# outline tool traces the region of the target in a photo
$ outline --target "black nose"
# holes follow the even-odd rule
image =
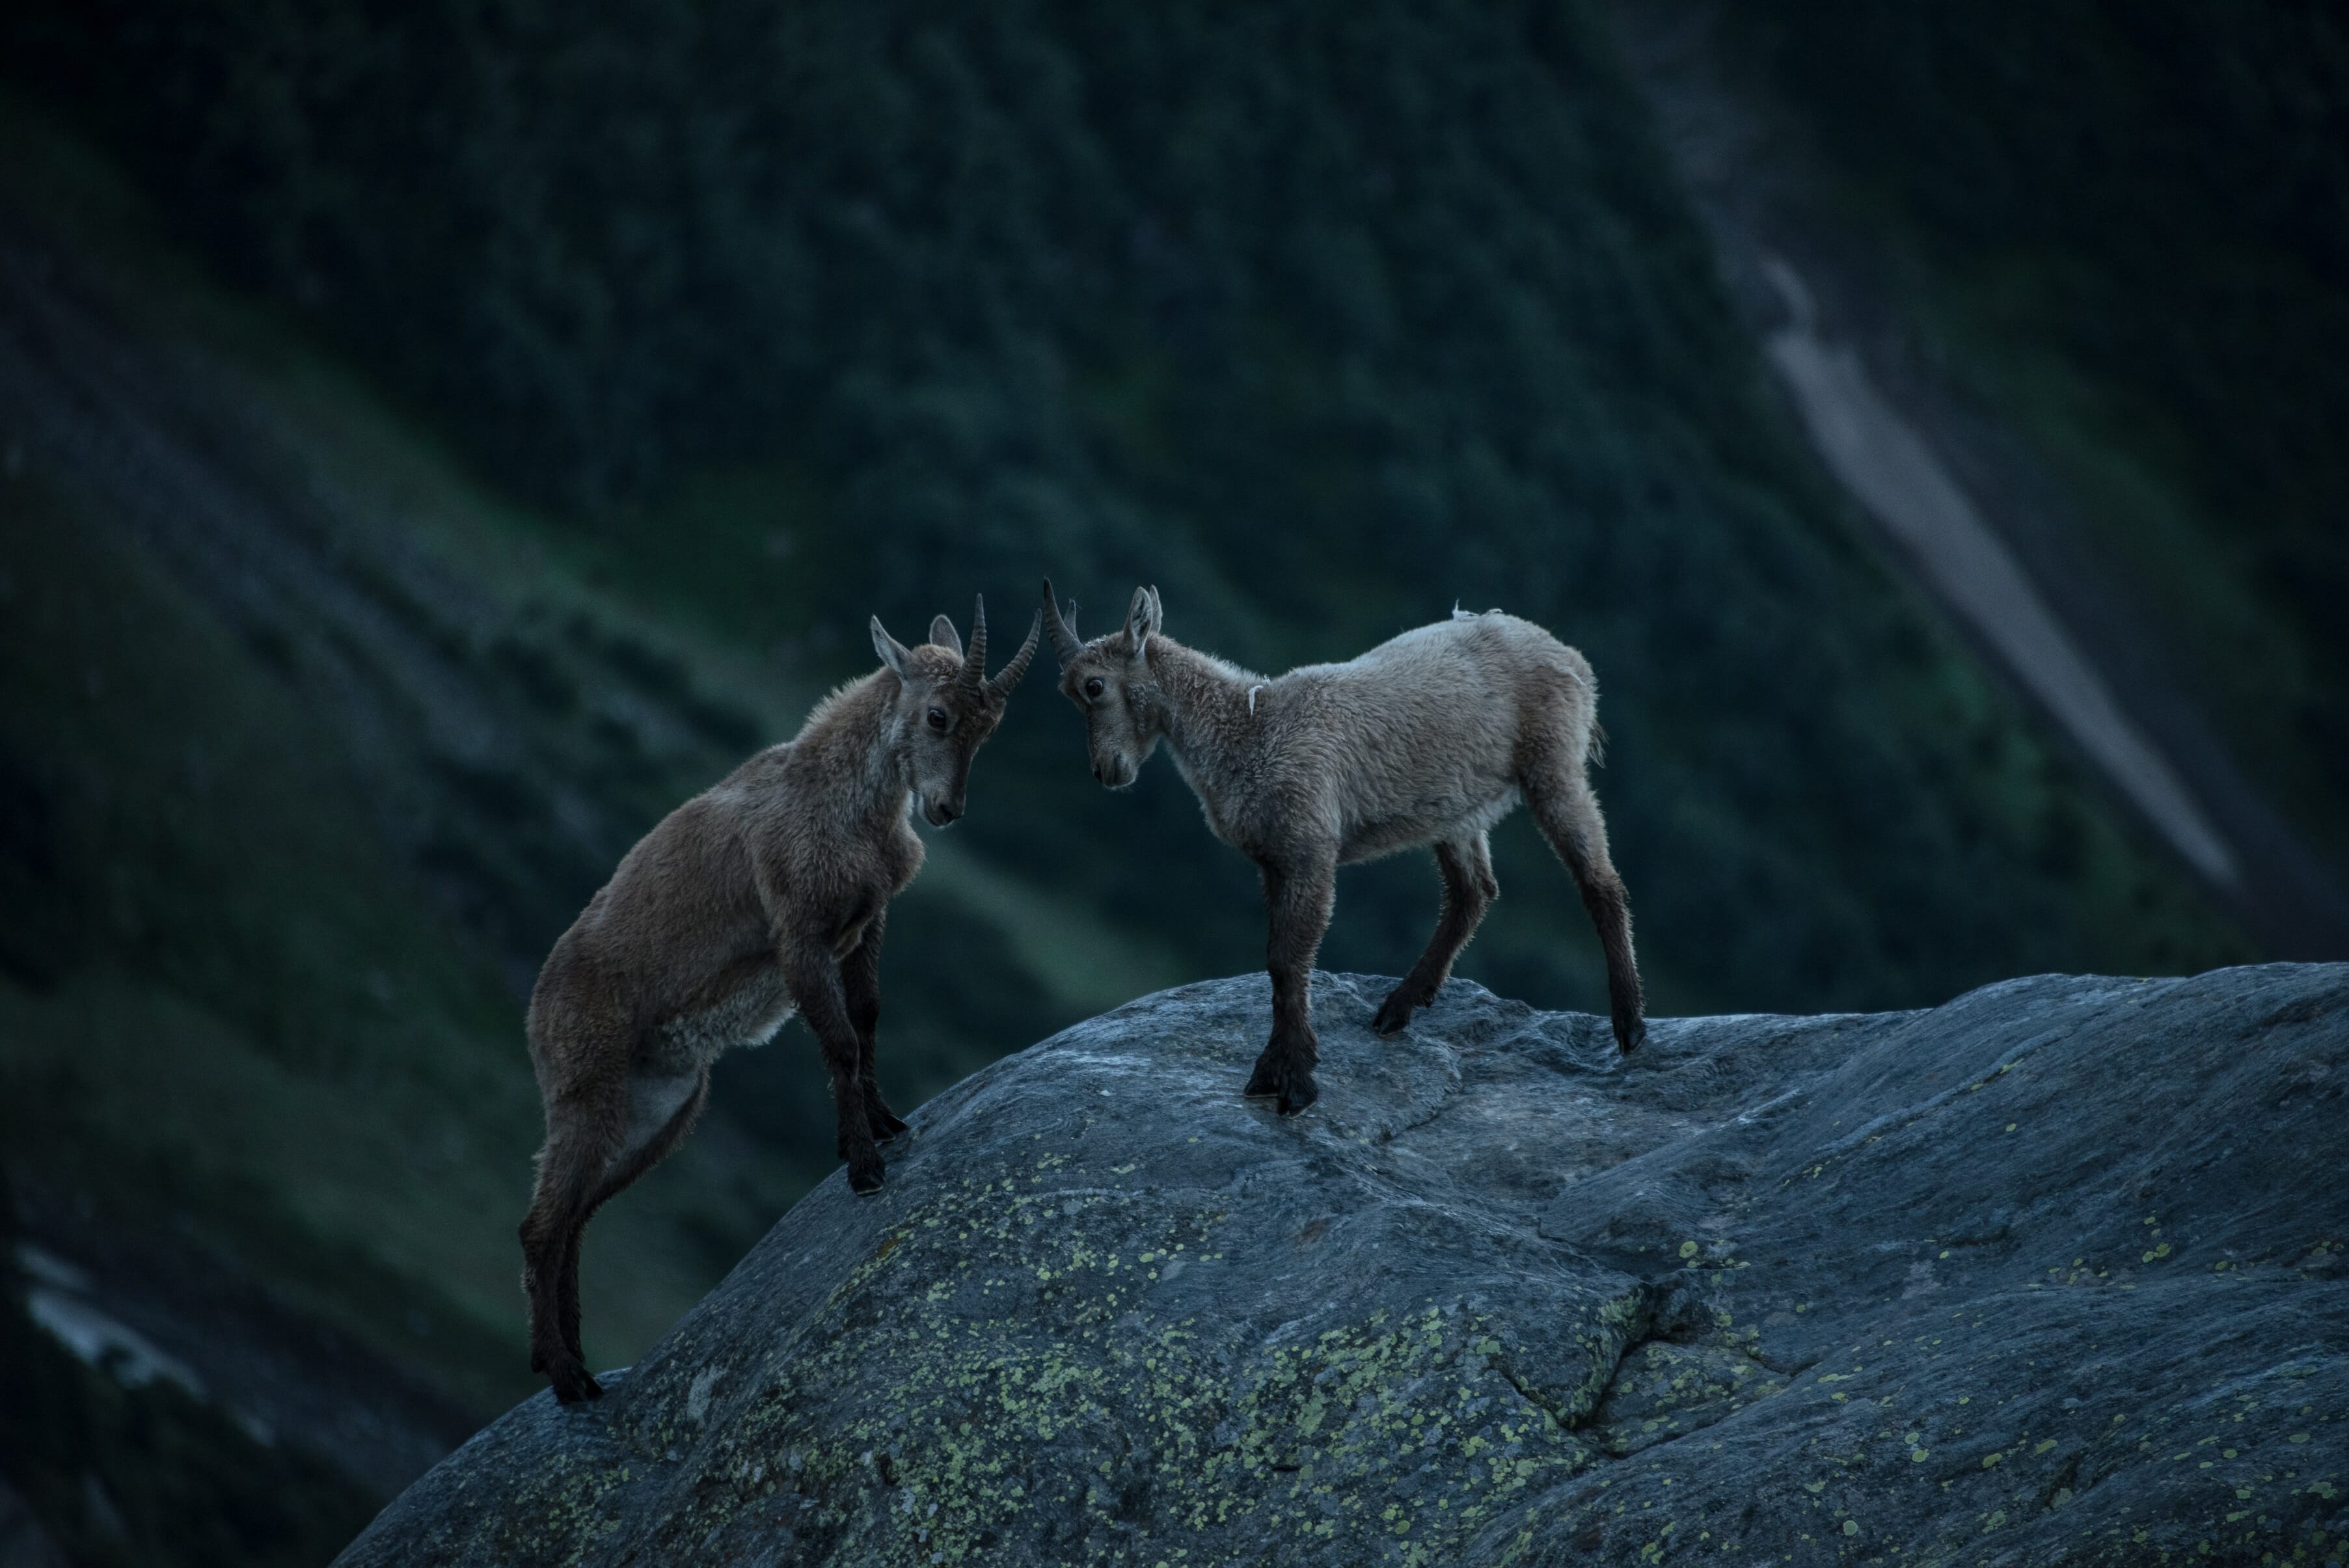
[[[950,824],[958,820],[963,813],[963,808],[959,805],[941,803],[937,809],[938,815],[941,824]]]

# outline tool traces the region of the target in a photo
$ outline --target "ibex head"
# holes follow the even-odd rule
[[[1161,631],[1163,613],[1155,588],[1136,588],[1124,625],[1114,633],[1084,643],[1073,629],[1074,603],[1064,616],[1048,579],[1044,583],[1044,619],[1061,667],[1061,689],[1086,717],[1092,769],[1098,780],[1112,789],[1131,786],[1159,738],[1156,728],[1148,723],[1144,707],[1133,699],[1136,689],[1149,684],[1148,641]]]
[[[1015,656],[992,678],[984,675],[987,631],[982,596],[976,604],[968,651],[947,615],[934,618],[927,645],[909,649],[891,637],[875,615],[870,624],[875,652],[898,681],[898,693],[890,712],[891,738],[899,769],[925,820],[936,828],[949,826],[965,813],[968,771],[976,751],[998,727],[1010,693],[1023,676],[1038,644],[1042,621],[1040,614]]]

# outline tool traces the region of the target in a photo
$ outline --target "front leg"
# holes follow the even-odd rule
[[[868,1122],[877,1139],[887,1141],[906,1131],[906,1124],[888,1108],[878,1090],[874,1059],[880,1006],[879,960],[886,912],[875,913],[861,932],[859,944],[841,962],[840,970],[849,1020],[859,1042],[858,1069]]]
[[[849,1014],[840,968],[828,944],[796,932],[784,939],[779,954],[782,972],[799,1014],[818,1038],[831,1080],[835,1105],[839,1152],[848,1164],[850,1188],[860,1195],[878,1192],[884,1184],[883,1164],[872,1133],[860,1068],[862,1047]]]
[[[1244,1092],[1249,1097],[1276,1097],[1280,1115],[1296,1115],[1310,1106],[1319,1096],[1312,1072],[1318,1060],[1318,1040],[1309,1016],[1309,984],[1312,964],[1332,912],[1336,858],[1333,852],[1294,863],[1260,861],[1269,919],[1268,965],[1273,988],[1272,1033]]]

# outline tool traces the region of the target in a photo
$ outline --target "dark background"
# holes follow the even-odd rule
[[[398,1483],[403,1465],[249,1369],[276,1353],[324,1402],[443,1443],[527,1391],[512,1239],[539,1130],[518,1019],[537,960],[636,834],[868,665],[867,614],[907,638],[985,590],[1006,648],[1048,571],[1104,630],[1139,582],[1162,589],[1169,634],[1262,670],[1345,655],[1462,604],[1507,607],[1582,647],[1600,675],[1610,759],[1599,777],[1657,1012],[1912,1007],[2018,973],[2185,973],[2279,951],[2252,913],[2198,884],[1917,589],[1803,444],[1673,169],[1620,42],[1675,8],[1487,3],[558,5],[534,0],[32,2],[0,29],[0,1138],[36,1309],[93,1305],[189,1346],[204,1394],[88,1366],[26,1323],[0,1336],[0,1474],[76,1561],[319,1562]],[[2349,34],[2315,5],[1830,4],[1742,5],[1712,34],[1726,90],[1775,125],[1818,222],[1881,261],[1876,304],[2070,501],[2099,582],[2153,628],[2190,703],[2319,866],[2349,849]],[[891,919],[881,1073],[901,1109],[1002,1053],[1143,990],[1259,964],[1262,922],[1247,866],[1211,842],[1170,766],[1111,797],[1086,774],[1080,723],[1039,672],[976,767],[970,810]],[[833,1163],[821,1074],[800,1030],[730,1062],[693,1144],[598,1220],[587,1258],[590,1357],[625,1364]],[[1599,1008],[1599,957],[1568,881],[1520,818],[1495,835],[1503,896],[1461,972],[1541,1006]],[[1324,966],[1400,973],[1433,922],[1432,868],[1411,857],[1345,873]]]

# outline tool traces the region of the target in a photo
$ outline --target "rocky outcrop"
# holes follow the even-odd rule
[[[1322,1100],[1293,1122],[1237,1098],[1268,1016],[1260,977],[1205,983],[1140,1000],[993,1066],[923,1109],[875,1200],[827,1181],[597,1406],[564,1410],[543,1394],[512,1411],[409,1491],[342,1558],[345,1564],[1025,1563],[1981,1562],[2018,1564],[2328,1561],[2349,1527],[2349,965],[2275,966],[2173,981],[2044,977],[1998,984],[1927,1013],[1657,1021],[1642,1051],[1620,1062],[1601,1018],[1536,1012],[1455,981],[1404,1037],[1380,1041],[1363,1027],[1388,981],[1318,975]]]

